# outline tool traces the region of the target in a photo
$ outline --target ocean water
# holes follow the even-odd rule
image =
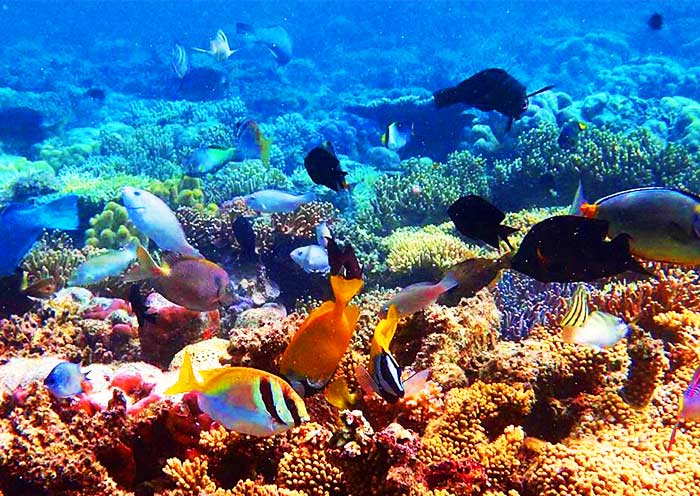
[[[461,494],[516,495],[700,494],[692,453],[699,447],[694,380],[697,358],[700,161],[700,5],[691,1],[378,1],[28,1],[0,2],[0,218],[0,445],[0,494],[227,494],[292,494]],[[579,185],[590,203],[613,194],[652,186],[666,189],[627,194],[635,206],[623,215],[601,213],[608,240],[585,240],[584,227],[550,254],[541,247],[567,237],[562,229],[540,237],[526,268],[507,257],[525,248],[539,221],[585,210],[569,210]],[[182,363],[182,349],[188,347],[197,371],[233,365],[247,369],[219,388],[257,392],[250,398],[233,397],[215,408],[198,391],[182,397],[166,393]],[[559,323],[574,305],[577,288],[586,294],[585,306],[620,320],[568,336]],[[453,223],[450,207],[468,194],[483,197],[506,216],[496,223],[474,205],[461,212],[495,237],[495,241]],[[353,250],[344,279],[364,281],[360,294],[340,295],[332,248],[325,247],[324,235]],[[60,361],[77,362],[88,377],[71,377],[72,393],[61,396],[46,378]],[[434,94],[471,78],[478,78],[453,104],[438,108]],[[396,336],[372,335],[391,303],[400,313]],[[592,260],[621,233],[626,249]],[[391,379],[408,390],[404,399],[386,402]],[[313,164],[324,178],[312,178],[308,156],[319,147],[326,162]],[[431,381],[414,386],[408,376],[430,369]],[[677,417],[682,420],[672,452],[666,445]],[[601,343],[622,328],[627,332],[608,347]],[[613,455],[624,461],[624,471],[609,470]],[[260,441],[260,429],[274,430],[273,441]],[[501,79],[478,79],[495,67]],[[589,241],[604,248],[573,250]],[[305,407],[311,420],[296,426]],[[227,409],[241,425],[225,421]],[[622,251],[627,265],[613,265]],[[516,232],[503,236],[501,222]],[[311,366],[327,361],[323,374]],[[320,316],[331,305],[334,317]]]

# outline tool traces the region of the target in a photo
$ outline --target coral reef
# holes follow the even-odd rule
[[[91,218],[89,223],[91,227],[85,231],[86,241],[86,245],[99,248],[114,249],[122,248],[130,242],[135,239],[145,246],[148,244],[148,240],[144,235],[137,231],[132,222],[129,220],[126,208],[114,202],[108,202],[101,213]]]

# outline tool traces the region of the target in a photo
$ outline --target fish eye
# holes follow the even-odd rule
[[[528,109],[529,105],[529,99],[526,98],[522,103],[521,107],[523,111],[526,111]]]
[[[135,190],[134,193],[135,196],[140,196],[141,194],[141,192],[137,190]]]

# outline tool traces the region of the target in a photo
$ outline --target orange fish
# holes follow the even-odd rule
[[[312,311],[296,333],[282,356],[279,371],[301,395],[323,388],[331,378],[348,347],[358,319],[360,310],[357,306],[348,306],[349,301],[360,291],[363,285],[362,279],[346,279],[338,275],[332,275],[330,280],[336,301],[327,301]]]

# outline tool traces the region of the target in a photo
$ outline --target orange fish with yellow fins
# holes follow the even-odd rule
[[[352,249],[348,245],[343,252],[337,246],[333,240],[329,239],[328,250],[331,273],[330,281],[334,296],[334,301],[327,301],[311,312],[296,333],[281,358],[279,371],[301,395],[307,395],[324,387],[332,377],[350,343],[360,312],[359,306],[349,305],[350,300],[359,293],[363,285],[362,272]],[[340,275],[344,268],[346,274]]]

